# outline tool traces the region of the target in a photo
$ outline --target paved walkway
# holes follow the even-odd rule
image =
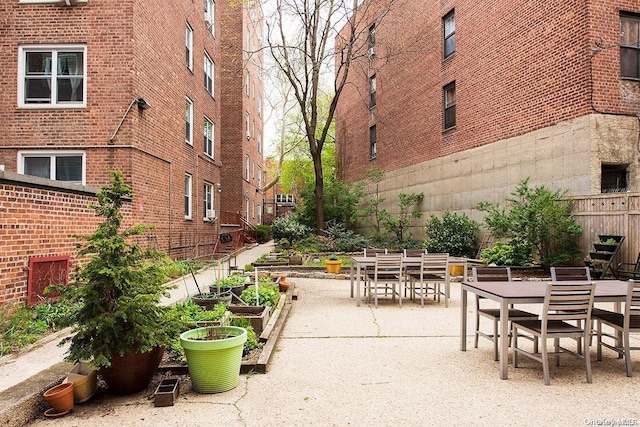
[[[520,425],[612,425],[610,420],[627,421],[627,425],[636,425],[640,420],[640,389],[637,377],[640,373],[640,353],[632,355],[636,378],[626,378],[623,360],[608,351],[603,362],[593,362],[593,384],[586,384],[583,364],[572,358],[562,359],[562,369],[551,366],[551,386],[543,386],[541,365],[525,359],[517,370],[510,365],[508,381],[499,380],[497,363],[493,361],[491,344],[483,339],[479,349],[459,350],[460,284],[452,284],[452,300],[449,308],[431,303],[423,308],[407,301],[402,308],[383,300],[377,309],[365,304],[358,308],[349,294],[349,280],[294,279],[299,296],[293,305],[266,375],[242,375],[238,387],[228,392],[214,395],[197,394],[184,387],[175,406],[156,408],[144,393],[122,397],[106,395],[75,407],[71,414],[57,420],[39,419],[30,424],[38,426],[218,426],[329,426]]]

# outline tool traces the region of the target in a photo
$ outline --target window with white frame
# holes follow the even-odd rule
[[[60,108],[74,108],[86,106],[86,45],[38,45],[19,46],[18,71],[19,75],[18,84],[18,107],[36,107],[41,108],[45,106]]]
[[[620,50],[621,72],[621,78],[640,79],[640,15],[621,14],[620,19],[621,24],[620,39]]]
[[[205,51],[204,56],[204,85],[207,91],[210,95],[214,96],[214,63],[207,53]]]
[[[214,143],[215,127],[213,123],[209,119],[205,117],[204,119],[204,123],[203,136],[204,134],[203,148],[204,154],[214,159]]]
[[[276,194],[276,203],[280,203],[291,204],[293,203],[294,199],[292,194]]]
[[[262,224],[262,206],[259,202],[257,205],[257,216],[258,214],[257,222],[258,224]]]
[[[215,35],[215,2],[212,0],[205,0],[204,9],[204,13],[205,25],[212,35]]]
[[[259,166],[257,166],[257,188],[260,189],[262,188],[262,168]]]
[[[188,144],[193,145],[193,102],[186,96],[185,111],[185,140]]]
[[[259,131],[258,129],[256,138],[257,144],[257,149],[258,153],[262,153],[262,134],[260,130]]]
[[[258,94],[256,101],[256,103],[257,113],[259,117],[262,117],[262,97],[259,95]]]
[[[210,217],[211,212],[214,208],[214,197],[213,184],[209,183],[205,181],[203,191],[203,203],[204,207],[203,214],[203,218],[206,219]]]
[[[369,129],[369,135],[370,139],[369,143],[370,153],[370,159],[375,159],[377,156],[377,132],[376,125],[372,125]]]
[[[250,126],[250,116],[249,112],[246,112],[245,117],[245,130],[247,139],[249,139],[251,137]]]
[[[248,154],[247,154],[245,158],[245,180],[248,181],[250,180],[250,158]]]
[[[18,173],[33,176],[84,185],[86,182],[86,156],[84,151],[20,151],[18,154]]]
[[[192,219],[192,176],[189,174],[185,174],[184,191],[184,215],[185,219]]]
[[[245,92],[246,96],[250,96],[250,72],[247,70],[245,73]]]
[[[444,103],[444,130],[452,128],[456,126],[456,90],[455,81],[443,87]]]
[[[187,23],[185,31],[185,58],[187,67],[191,70],[193,70],[193,30],[191,26]]]

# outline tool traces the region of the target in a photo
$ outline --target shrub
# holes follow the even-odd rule
[[[523,266],[532,264],[533,260],[530,254],[531,252],[528,247],[518,246],[509,244],[497,243],[496,245],[490,248],[483,249],[481,253],[481,259],[488,264],[502,265],[507,266]]]
[[[291,242],[299,240],[309,235],[312,230],[310,228],[298,222],[293,215],[286,215],[288,216],[278,217],[273,221],[272,226],[273,237],[276,239],[287,239]]]
[[[426,238],[423,246],[430,252],[447,253],[453,256],[466,257],[475,257],[478,249],[478,237],[480,226],[477,222],[471,219],[465,214],[453,213],[446,209],[441,219],[432,214],[425,227]]]
[[[258,243],[264,243],[270,241],[273,237],[272,230],[271,226],[267,225],[256,225],[257,233],[257,237]]]
[[[579,259],[580,251],[575,241],[575,237],[581,235],[583,230],[571,214],[571,200],[563,199],[566,191],[551,191],[543,186],[532,188],[528,186],[528,178],[518,184],[507,201],[507,207],[501,208],[496,204],[483,202],[478,205],[478,209],[487,213],[485,217],[485,222],[495,237],[507,239],[510,245],[519,248],[529,248],[530,256],[538,259],[543,266],[561,265]]]
[[[362,235],[358,234],[352,230],[347,230],[343,224],[336,224],[329,227],[325,230],[325,237],[332,243],[330,247],[326,247],[323,251],[353,252],[360,251],[368,245],[368,238]]]

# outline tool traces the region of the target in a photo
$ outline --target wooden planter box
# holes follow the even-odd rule
[[[227,310],[236,316],[243,317],[249,319],[254,330],[257,336],[261,336],[260,335],[268,323],[270,314],[270,307],[266,306],[252,306],[232,305],[228,305]]]
[[[158,407],[173,406],[179,394],[180,380],[177,378],[173,379],[163,379],[159,384],[156,389],[154,396],[154,406]]]
[[[596,251],[603,252],[613,252],[617,249],[617,245],[611,245],[598,243],[594,243],[594,247]]]
[[[599,260],[603,260],[608,261],[611,257],[611,253],[603,252],[590,252],[590,255],[589,253],[590,258],[594,260],[598,259]]]

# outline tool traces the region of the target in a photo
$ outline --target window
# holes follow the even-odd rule
[[[261,131],[257,131],[256,141],[257,143],[257,149],[258,153],[262,153],[262,135]]]
[[[262,188],[262,168],[259,166],[257,166],[257,188],[260,189]]]
[[[193,70],[193,30],[189,24],[187,23],[185,34],[185,55],[186,64],[189,70]]]
[[[452,55],[455,51],[455,18],[454,9],[443,18],[444,38],[444,58],[447,58]]]
[[[369,27],[369,35],[368,39],[369,43],[369,55],[374,55],[376,52],[376,27],[377,26],[373,25]]]
[[[601,166],[601,193],[626,192],[627,190],[627,167],[624,165],[602,165]]]
[[[204,15],[205,25],[212,35],[215,35],[215,2],[212,0],[205,0],[204,9]]]
[[[245,129],[247,140],[249,140],[251,136],[250,127],[250,116],[249,112],[246,112],[245,117]]]
[[[203,148],[204,154],[214,159],[214,143],[215,127],[213,123],[205,117],[204,120],[204,125],[203,136],[204,134]]]
[[[213,189],[213,185],[207,182],[204,182],[203,197],[203,218],[206,219],[211,215],[206,215],[214,209],[214,199],[213,201],[214,194]]]
[[[206,52],[204,54],[204,86],[210,95],[214,96],[214,63]]]
[[[184,213],[185,219],[192,219],[192,176],[189,174],[185,174],[184,193],[185,194],[184,201]]]
[[[262,117],[262,97],[259,95],[258,94],[256,101],[256,105],[257,113],[259,117]]]
[[[376,104],[376,76],[374,75],[369,78],[370,94],[370,100],[369,107],[374,107]]]
[[[276,203],[283,203],[292,204],[294,199],[292,194],[276,194]]]
[[[245,160],[245,180],[248,181],[250,180],[250,159],[249,155],[246,155]]]
[[[48,151],[23,151],[18,153],[18,173],[54,180],[79,184],[84,185],[86,182],[86,160],[85,153],[81,151],[62,151],[56,152]]]
[[[621,25],[620,56],[621,64],[621,77],[640,79],[640,17],[628,15],[620,15]]]
[[[374,125],[369,128],[370,134],[370,158],[372,159],[376,158],[377,154],[377,138],[376,125]]]
[[[250,96],[250,75],[249,71],[246,71],[245,74],[245,92],[247,96]]]
[[[86,46],[80,45],[69,45],[67,46],[23,46],[19,48],[19,64],[18,103],[19,107],[40,107],[47,106],[61,108],[74,108],[86,106]]]
[[[193,145],[193,103],[187,96],[185,107],[185,140],[188,144]]]
[[[452,128],[456,126],[456,111],[455,88],[455,82],[452,82],[443,88],[444,98],[444,129],[448,129]]]
[[[259,202],[257,205],[257,212],[258,216],[257,221],[258,224],[262,224],[262,206]]]

